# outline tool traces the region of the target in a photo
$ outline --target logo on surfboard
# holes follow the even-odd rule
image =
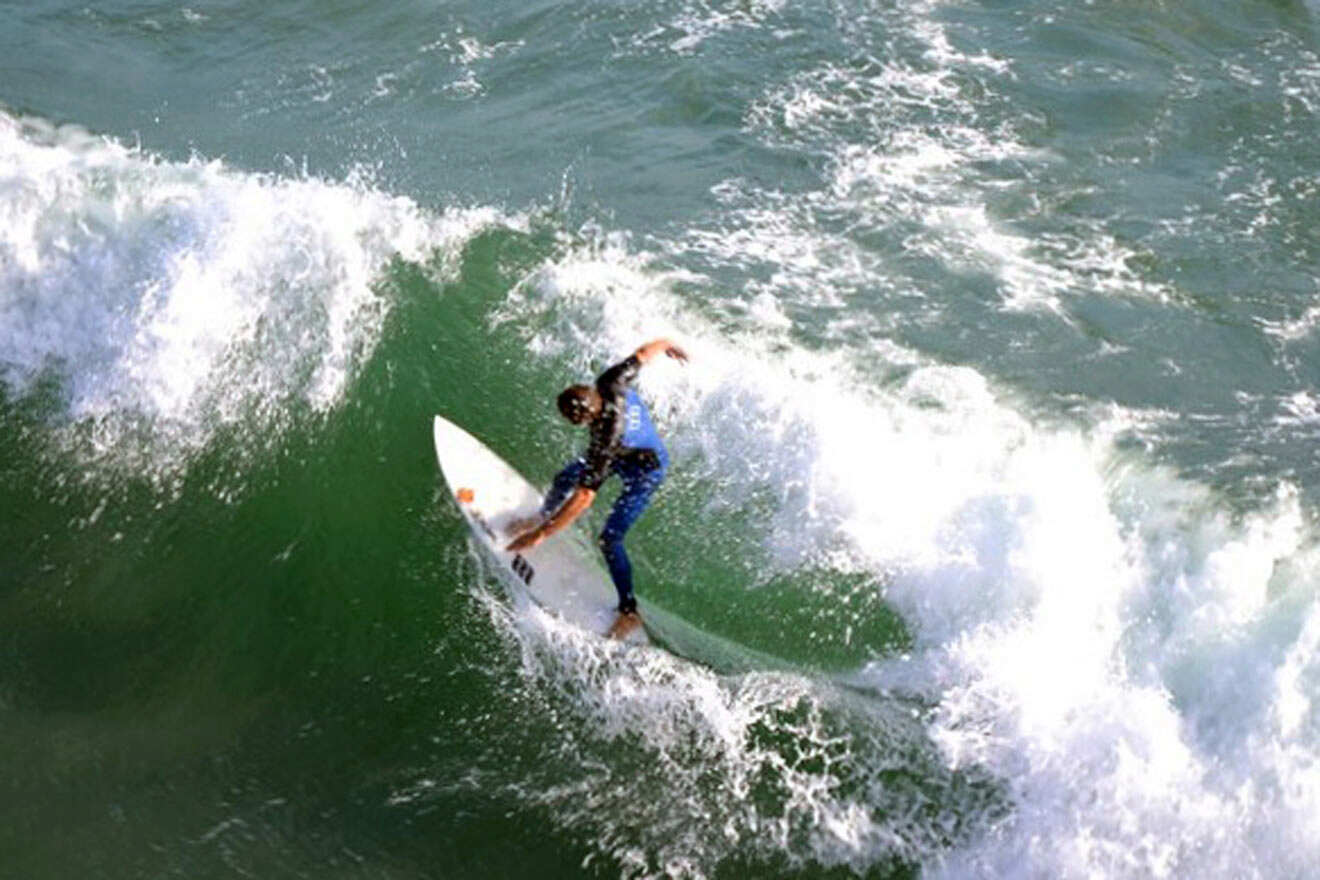
[[[511,568],[514,572],[526,585],[530,585],[535,573],[533,567],[519,554],[515,554],[510,563]]]

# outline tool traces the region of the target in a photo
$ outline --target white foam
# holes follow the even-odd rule
[[[954,268],[995,278],[1005,308],[1063,308],[1076,292],[1164,299],[1172,294],[1130,267],[1139,254],[1092,221],[1032,239],[990,216],[993,168],[1004,161],[1042,167],[1053,160],[1024,146],[1009,125],[986,125],[1006,64],[959,53],[941,29],[906,7],[875,22],[892,46],[868,45],[865,64],[824,64],[769,91],[748,113],[748,128],[770,146],[825,160],[822,187],[798,194],[735,179],[714,189],[720,210],[673,242],[655,242],[665,265],[697,266],[710,277],[741,278],[745,321],[714,330],[670,293],[672,278],[622,236],[602,236],[549,262],[512,292],[498,320],[525,335],[530,350],[585,375],[655,334],[680,338],[694,357],[689,369],[650,367],[642,376],[682,473],[709,495],[712,517],[755,523],[744,552],[786,570],[808,564],[866,571],[912,630],[912,651],[858,669],[853,684],[871,689],[879,706],[904,693],[931,707],[923,726],[947,773],[984,771],[996,779],[1003,801],[966,799],[938,785],[943,812],[928,821],[972,825],[939,835],[883,796],[883,785],[851,797],[820,775],[787,783],[811,803],[811,831],[776,839],[787,859],[865,868],[909,857],[937,877],[1304,877],[1320,868],[1320,723],[1317,702],[1315,538],[1298,494],[1285,485],[1274,505],[1248,516],[1231,514],[1212,492],[1120,450],[1114,441],[1172,414],[1123,412],[1097,426],[1035,424],[971,369],[942,366],[856,333],[829,352],[795,346],[783,322],[804,310],[827,314],[861,291],[921,298],[915,279],[855,236],[870,230]],[[631,707],[624,728],[728,729],[735,685],[711,685],[710,713],[692,712],[685,672],[635,685],[627,697],[590,687],[577,704],[608,715],[620,699]],[[771,759],[733,735],[709,766],[715,786]],[[699,793],[656,780],[647,794],[677,805],[703,804]],[[753,823],[783,818],[751,807],[729,833],[754,840]],[[724,851],[679,847],[698,876]],[[825,684],[798,681],[809,705],[834,707]],[[893,755],[849,746],[845,763],[866,765]],[[704,821],[698,809],[690,825],[715,840],[728,820]],[[564,821],[588,824],[611,808],[598,804]],[[1293,398],[1292,412],[1305,418],[1310,399]],[[959,85],[968,76],[981,86],[974,99]],[[737,602],[736,583],[711,602]]]
[[[661,333],[681,339],[693,355],[689,368],[652,367],[642,373],[681,471],[709,490],[715,516],[753,513],[755,551],[782,568],[824,563],[872,572],[913,632],[913,650],[859,669],[853,684],[873,689],[877,706],[904,692],[934,707],[925,729],[948,771],[989,771],[1011,805],[1004,818],[944,791],[953,813],[981,830],[948,849],[878,808],[878,796],[842,797],[820,776],[789,782],[812,800],[812,832],[781,838],[791,856],[856,867],[912,856],[937,877],[1306,876],[1320,861],[1315,770],[1320,754],[1314,645],[1320,612],[1312,531],[1298,494],[1285,485],[1274,505],[1244,518],[1228,513],[1210,491],[1114,450],[1111,439],[1132,427],[1126,413],[1094,431],[1034,424],[1009,406],[975,371],[910,361],[906,380],[881,387],[868,377],[869,353],[812,352],[786,345],[773,329],[718,335],[686,310],[648,259],[616,236],[565,254],[536,271],[510,296],[500,320],[526,334],[531,350],[586,371]],[[604,714],[632,706],[620,730],[719,723],[674,708],[689,672],[629,685],[631,697],[607,688],[580,698]],[[809,705],[833,708],[827,684],[798,682]],[[850,746],[846,761],[863,763],[888,757]],[[720,759],[741,768],[736,736]],[[730,694],[711,683],[713,706],[729,707]],[[717,602],[737,602],[737,585],[726,585]]]
[[[443,33],[436,39],[422,46],[418,51],[423,54],[444,53],[457,72],[456,76],[443,87],[442,91],[462,99],[471,99],[485,92],[485,86],[478,77],[477,68],[484,63],[505,55],[512,55],[526,46],[523,40],[488,43],[465,31],[459,24],[452,32]]]
[[[1280,412],[1275,418],[1276,424],[1292,426],[1313,426],[1320,425],[1320,395],[1311,391],[1299,391],[1280,399]]]
[[[1264,332],[1286,343],[1295,342],[1306,338],[1313,334],[1320,322],[1320,306],[1312,306],[1294,319],[1273,321],[1262,319],[1257,319],[1258,324]]]
[[[290,180],[235,171],[216,161],[170,162],[79,131],[0,115],[0,371],[13,392],[24,395],[45,371],[58,373],[70,423],[95,426],[96,457],[128,455],[169,471],[223,428],[248,421],[254,434],[275,424],[290,402],[323,412],[337,403],[378,338],[390,302],[372,288],[392,254],[415,260],[448,253],[483,225],[502,221],[495,210],[455,210],[431,217],[407,199],[390,197],[359,181]]]
[[[499,629],[511,638],[525,680],[543,715],[558,717],[562,740],[552,746],[554,762],[569,768],[532,779],[485,779],[483,788],[509,786],[521,801],[546,805],[553,821],[571,830],[590,826],[595,848],[618,860],[626,877],[704,877],[726,857],[754,855],[791,864],[847,864],[863,872],[877,850],[915,860],[936,844],[941,829],[958,823],[953,802],[937,808],[933,824],[926,792],[950,787],[937,768],[930,768],[924,792],[880,781],[889,768],[921,763],[920,731],[907,711],[880,705],[861,712],[866,722],[859,726],[845,695],[800,676],[770,672],[724,677],[651,647],[627,647],[588,635],[516,595],[512,610],[480,593]],[[427,794],[425,778],[395,795],[401,802]]]
[[[1012,67],[1000,58],[957,51],[942,25],[907,8],[891,16],[879,10],[871,14],[884,34],[884,46],[871,45],[872,33],[863,36],[866,63],[826,62],[770,90],[748,110],[747,128],[772,146],[827,158],[826,187],[795,200],[764,187],[738,186],[738,212],[721,218],[719,230],[694,230],[682,249],[744,266],[759,254],[742,246],[753,239],[764,256],[790,250],[809,255],[809,260],[775,262],[776,273],[790,272],[795,287],[838,287],[842,268],[855,270],[843,288],[875,289],[877,273],[880,286],[906,291],[920,287],[921,279],[893,279],[893,269],[853,242],[858,232],[902,242],[905,251],[925,255],[959,273],[984,274],[997,282],[1005,308],[1061,310],[1064,298],[1088,292],[1167,300],[1169,288],[1142,278],[1131,266],[1139,252],[1106,231],[1103,222],[1070,217],[1070,229],[1043,237],[1015,231],[1012,218],[997,219],[990,209],[992,195],[1017,184],[992,170],[1007,165],[1047,168],[1055,158],[1022,142],[1012,123],[987,124],[986,115],[1003,116],[995,82],[1013,78]],[[964,83],[975,79],[979,90],[970,93]],[[811,245],[800,243],[803,235],[818,239]],[[841,216],[848,218],[846,225],[826,220]],[[817,265],[830,271],[813,277]],[[916,11],[930,13],[929,3]]]
[[[781,12],[785,5],[785,0],[744,0],[735,4],[696,0],[696,2],[685,2],[672,18],[647,29],[640,29],[626,44],[629,52],[642,52],[654,46],[679,55],[688,55],[699,51],[706,42],[715,37],[737,29],[757,29]]]
[[[791,742],[791,722],[740,702],[741,679],[722,679],[660,659],[663,676],[582,658],[579,647],[548,649],[523,667],[532,680],[587,683],[566,702],[616,734],[655,728],[663,776],[631,786],[605,774],[550,797],[562,822],[589,827],[648,797],[686,818],[684,833],[615,840],[630,874],[704,874],[726,853],[774,846],[789,861],[870,869],[894,857],[913,860],[934,877],[1306,877],[1320,868],[1320,709],[1315,698],[1320,611],[1312,514],[1287,484],[1272,504],[1250,515],[1234,514],[1207,488],[1174,476],[1113,441],[1177,414],[1116,412],[1103,425],[1034,423],[973,369],[943,366],[857,333],[827,352],[795,346],[784,324],[801,309],[833,310],[861,290],[919,297],[914,281],[854,236],[872,230],[951,267],[996,278],[1005,308],[1063,308],[1075,292],[1162,298],[1170,293],[1129,268],[1138,254],[1095,221],[1034,239],[991,216],[992,167],[1006,161],[1042,166],[1053,160],[1024,146],[1010,125],[988,126],[996,79],[1013,73],[998,59],[959,53],[922,4],[856,22],[851,37],[903,43],[867,48],[855,65],[825,64],[770,90],[748,113],[748,128],[769,145],[824,161],[822,186],[799,194],[734,179],[715,188],[719,211],[674,242],[655,242],[664,262],[741,279],[746,321],[716,330],[669,290],[678,281],[623,236],[602,236],[553,258],[512,291],[497,319],[501,328],[523,333],[530,351],[584,376],[654,335],[674,335],[693,355],[689,368],[653,366],[641,374],[681,473],[709,497],[711,519],[752,523],[744,553],[783,570],[824,565],[871,574],[912,631],[912,650],[859,668],[851,684],[871,690],[878,714],[910,696],[920,705],[925,741],[901,756],[842,735],[849,713],[818,678],[786,677],[771,694],[819,719],[807,741],[844,743],[812,755],[846,772],[783,776],[787,802],[809,805],[795,814],[758,805],[739,785],[784,756],[745,734],[761,726]],[[850,790],[838,780],[859,768],[898,767],[935,747],[944,774],[986,772],[995,779],[1001,799],[977,800],[942,776],[927,817],[880,782]],[[748,805],[735,818],[710,806],[705,790]],[[721,584],[711,603],[737,603],[740,584]],[[1292,414],[1308,417],[1310,398],[1295,397]],[[703,281],[688,275],[681,283],[696,300]],[[982,87],[974,99],[959,85],[969,75]],[[700,742],[690,764],[677,743]],[[759,836],[766,823],[798,832]]]
[[[951,267],[995,278],[1005,308],[1064,308],[1076,292],[1164,299],[1172,294],[1131,268],[1139,254],[1095,220],[1033,238],[991,215],[994,168],[1007,162],[1044,168],[1054,160],[1025,146],[1010,124],[994,125],[996,78],[1012,76],[1011,65],[959,52],[924,4],[860,20],[844,33],[864,45],[856,64],[825,63],[770,90],[749,111],[746,127],[770,146],[823,161],[821,187],[798,194],[738,179],[715,187],[720,210],[673,242],[654,242],[666,265],[697,266],[710,277],[741,279],[745,321],[714,329],[669,292],[673,279],[622,236],[604,236],[549,261],[510,294],[499,326],[524,333],[530,350],[583,376],[655,334],[680,338],[693,356],[688,369],[652,367],[641,375],[681,472],[709,497],[711,519],[753,523],[744,553],[787,571],[807,564],[862,570],[879,582],[913,634],[911,651],[870,663],[852,678],[886,708],[904,694],[925,705],[924,734],[947,774],[986,772],[1003,798],[978,801],[949,783],[936,786],[939,814],[914,821],[908,802],[886,801],[883,784],[846,793],[830,773],[786,779],[792,795],[810,804],[806,832],[772,838],[786,859],[867,870],[894,857],[916,861],[932,877],[1307,877],[1320,870],[1320,702],[1315,699],[1320,611],[1312,514],[1287,484],[1272,505],[1249,515],[1231,513],[1212,491],[1164,471],[1113,441],[1175,414],[1116,412],[1101,425],[1034,423],[972,369],[942,366],[855,333],[827,352],[795,346],[783,322],[804,310],[828,314],[860,291],[920,298],[916,281],[856,236],[870,231]],[[624,713],[615,730],[662,730],[661,759],[673,767],[670,739],[722,743],[703,757],[712,789],[737,797],[746,772],[776,759],[737,731],[777,723],[773,715],[737,710],[738,684],[675,669],[619,689],[594,678],[572,702],[593,717]],[[702,794],[684,782],[648,781],[645,794],[690,814],[691,833],[712,841],[727,833],[756,848],[755,824],[785,818],[754,803],[736,821],[705,815]],[[631,873],[662,873],[647,857],[657,851],[679,856],[685,873],[706,873],[726,850],[642,840]],[[828,735],[847,727],[826,683],[799,677],[793,697],[829,718]],[[566,822],[590,825],[614,809],[598,800],[618,781],[594,780],[571,793],[590,802],[579,814],[556,801]],[[528,676],[572,680],[592,665],[552,651],[554,662],[528,665]],[[871,766],[897,756],[849,741],[836,766]],[[739,584],[723,584],[711,603],[737,603]],[[1307,419],[1312,400],[1294,396],[1284,408]],[[1309,314],[1292,333],[1312,332]]]

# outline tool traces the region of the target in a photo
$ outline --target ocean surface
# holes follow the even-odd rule
[[[1320,873],[1320,4],[1290,0],[619,0],[5,2],[0,23],[0,877],[43,878],[1207,878],[1309,880]],[[584,441],[554,413],[553,396],[662,334],[689,349],[689,365],[660,358],[639,381],[674,458],[669,480],[628,541],[661,647],[626,649],[579,633],[511,591],[473,547],[433,459],[431,415],[446,414],[544,485]],[[612,488],[585,527],[600,528]]]

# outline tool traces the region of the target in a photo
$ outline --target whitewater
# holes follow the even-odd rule
[[[118,114],[164,113],[160,130],[113,122],[77,84],[74,52],[55,76],[31,47],[0,113],[0,423],[5,451],[0,717],[9,785],[0,844],[21,875],[469,876],[481,873],[651,877],[799,876],[1308,878],[1320,872],[1320,593],[1316,536],[1320,245],[1314,234],[1320,55],[1309,6],[1231,11],[1212,3],[1143,12],[1048,4],[698,2],[349,12],[226,10],[11,11],[15,37],[134,57],[158,88],[214,92],[209,122],[172,94],[116,96]],[[629,540],[661,645],[634,649],[588,637],[505,587],[467,541],[429,453],[429,413],[455,418],[543,483],[580,440],[555,421],[553,394],[662,334],[682,342],[692,363],[647,368],[639,382],[675,460],[669,484]]]

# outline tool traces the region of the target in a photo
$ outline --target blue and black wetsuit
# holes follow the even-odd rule
[[[590,425],[590,443],[586,453],[568,464],[555,478],[542,506],[542,515],[551,515],[578,486],[596,491],[610,474],[617,474],[623,481],[623,490],[613,507],[599,536],[599,541],[618,595],[620,612],[635,611],[631,566],[623,545],[623,537],[647,506],[665,476],[669,461],[668,452],[653,426],[648,409],[632,386],[641,365],[636,356],[631,356],[601,374],[594,384],[604,403],[600,414]]]

